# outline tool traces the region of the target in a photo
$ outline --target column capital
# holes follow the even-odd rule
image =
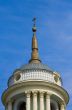
[[[27,94],[29,93],[30,95],[31,91],[25,91],[26,95]]]
[[[12,100],[10,98],[7,103],[12,103]]]
[[[61,104],[61,110],[65,110],[66,106],[64,102],[62,103]]]
[[[65,102],[63,100],[61,103],[62,106],[65,106]]]
[[[40,97],[43,97],[45,92],[44,91],[40,91]]]
[[[51,94],[47,92],[46,93],[46,98],[50,99]]]
[[[32,91],[33,95],[33,96],[37,96],[38,91]]]
[[[26,92],[26,97],[30,97],[30,95],[31,91],[26,91],[25,94]]]

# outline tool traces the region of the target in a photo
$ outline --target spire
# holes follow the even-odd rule
[[[33,33],[32,44],[32,48],[31,61],[30,59],[29,63],[40,63],[41,62],[38,55],[38,45],[36,35],[36,18],[33,19],[34,24],[32,29]]]

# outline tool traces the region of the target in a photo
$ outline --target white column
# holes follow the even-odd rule
[[[46,94],[46,110],[50,110],[50,95],[48,94]]]
[[[37,92],[33,92],[33,110],[37,110]]]
[[[12,110],[12,102],[10,101],[8,101],[8,108],[7,106],[8,110]]]
[[[27,92],[26,95],[26,110],[30,110],[30,92]]]
[[[41,92],[40,95],[40,110],[44,110],[44,93]]]
[[[61,104],[61,109],[59,110],[65,110],[65,105],[63,104]]]

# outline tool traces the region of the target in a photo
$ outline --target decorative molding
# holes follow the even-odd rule
[[[35,91],[32,91],[33,96],[37,96],[38,91],[37,90],[33,90]]]
[[[44,92],[40,92],[40,98],[43,98],[44,96]]]

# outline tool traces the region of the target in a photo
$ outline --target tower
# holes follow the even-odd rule
[[[4,105],[6,110],[66,110],[66,106],[69,100],[69,96],[67,92],[63,87],[62,85],[62,81],[61,77],[59,73],[55,72],[46,65],[44,65],[41,61],[39,57],[38,50],[38,46],[37,42],[36,33],[35,18],[34,20],[34,25],[32,29],[33,33],[32,44],[32,50],[31,59],[30,59],[28,64],[26,65],[24,65],[18,69],[15,70],[10,78],[9,77],[8,84],[8,89],[5,90],[2,96],[2,101]]]

